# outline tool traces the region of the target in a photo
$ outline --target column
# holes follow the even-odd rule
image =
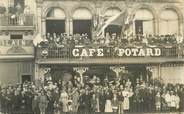
[[[71,19],[67,18],[65,20],[65,31],[67,34],[71,34],[70,31],[70,20]]]
[[[177,32],[183,36],[183,26],[184,26],[182,22],[183,22],[182,19],[177,20],[179,21],[179,27],[178,25],[179,29],[179,32]]]
[[[40,19],[42,20],[41,24],[42,22],[42,29],[41,36],[46,35],[46,19]]]
[[[122,72],[126,72],[125,67],[117,66],[111,66],[110,69],[111,70],[115,72],[116,73],[116,77],[119,78],[119,73]]]
[[[43,32],[42,29],[42,0],[37,0],[37,29],[38,33],[42,33]]]
[[[154,30],[153,28],[154,31],[155,36],[156,35],[159,34],[159,21],[156,19],[153,20],[153,24]]]
[[[42,84],[44,80],[44,67],[42,67],[38,64],[36,62],[35,67],[35,84],[38,85],[38,86]]]
[[[69,33],[72,34],[73,34],[73,19],[69,19]]]
[[[160,80],[161,78],[161,71],[162,73],[161,68],[161,64],[159,64],[158,69],[158,76]]]
[[[81,81],[80,79],[82,85],[83,83],[83,73],[85,73],[88,69],[88,67],[74,67],[73,70],[78,73],[79,73],[80,77]]]
[[[39,64],[35,63],[34,76],[34,81],[38,80],[39,78]]]

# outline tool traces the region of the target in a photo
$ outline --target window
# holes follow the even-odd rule
[[[23,12],[25,5],[25,0],[10,0],[10,3],[8,9],[9,13],[14,14],[18,12],[19,13],[23,13]]]
[[[176,35],[179,31],[179,27],[178,16],[177,12],[172,9],[166,9],[162,11],[160,15],[160,20],[161,18],[160,25],[160,33],[161,35],[170,34],[175,34],[176,32]]]
[[[144,34],[144,33],[147,34],[154,34],[154,24],[153,22],[154,18],[153,13],[146,9],[140,9],[136,12],[135,19],[135,33]]]
[[[66,16],[64,10],[63,10],[59,8],[54,7],[50,9],[47,14],[46,21],[46,32],[49,33],[56,33],[58,34],[65,33],[65,20]]]
[[[86,33],[91,40],[92,37],[92,26],[93,28],[92,24],[93,26],[92,19],[92,15],[91,11],[86,8],[80,8],[76,10],[73,14],[73,34],[84,34]]]
[[[23,35],[12,35],[11,34],[10,39],[23,39]]]

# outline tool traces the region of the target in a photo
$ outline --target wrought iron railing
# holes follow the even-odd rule
[[[17,15],[13,14],[2,14],[4,15],[0,15],[0,26],[33,26],[34,24],[34,15],[32,14],[21,14]]]
[[[166,47],[161,47],[157,46],[159,47],[155,47],[160,50],[160,54],[158,55],[153,56],[145,54],[145,56],[139,56],[138,53],[135,57],[135,55],[130,55],[128,56],[124,54],[123,56],[119,55],[117,50],[120,49],[130,49],[134,48],[135,49],[139,49],[146,50],[147,48],[155,50],[154,49],[156,48],[146,47],[127,47],[100,47],[96,48],[88,47],[72,47],[74,48],[68,47],[61,47],[43,48],[36,48],[36,57],[39,58],[44,58],[42,57],[49,58],[55,58],[68,59],[72,59],[91,58],[95,59],[96,58],[126,58],[131,57],[135,58],[148,57],[159,58],[157,57],[166,58],[179,58],[183,57],[183,53],[184,49],[180,47],[180,49],[178,46]],[[89,56],[88,48],[89,49],[99,49],[99,48],[103,50],[103,56],[97,56],[97,55],[95,51],[92,56]],[[87,50],[88,56],[80,56],[82,48],[83,49]],[[76,53],[80,55],[78,56],[74,56],[73,51],[75,50],[73,49],[77,49],[80,50]]]

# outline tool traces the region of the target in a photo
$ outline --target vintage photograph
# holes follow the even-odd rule
[[[184,111],[184,0],[0,0],[0,114],[168,114],[182,114]]]

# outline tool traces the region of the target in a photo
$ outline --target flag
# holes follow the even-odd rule
[[[99,15],[95,14],[93,17],[93,26],[96,30],[99,24]]]
[[[40,42],[44,41],[43,40],[40,33],[39,32],[33,40],[34,47],[35,46],[37,46]]]
[[[99,29],[97,35],[98,36],[102,33],[107,26],[112,25],[118,25],[123,27],[125,25],[126,17],[128,16],[127,11],[123,11],[125,12],[122,12],[116,15],[111,17],[99,27]]]
[[[135,12],[133,15],[129,15],[126,20],[125,23],[125,27],[123,31],[127,31],[125,30],[129,29],[130,25],[132,25],[135,20]]]

